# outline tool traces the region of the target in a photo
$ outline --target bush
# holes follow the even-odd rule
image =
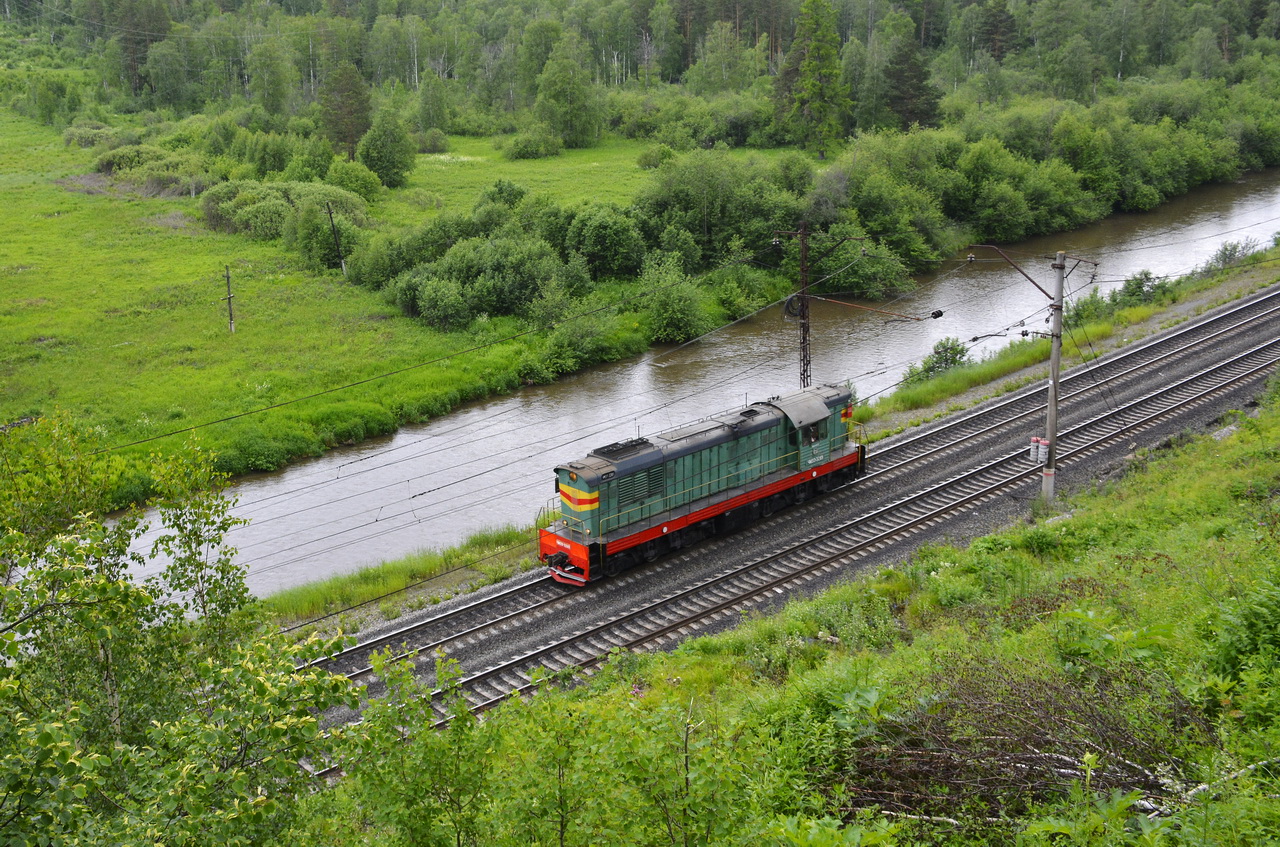
[[[385,109],[378,114],[369,130],[360,141],[356,151],[358,160],[376,174],[383,185],[392,188],[404,186],[416,163],[416,145],[406,128],[392,110]]]
[[[389,238],[384,235],[377,235],[353,251],[348,262],[349,279],[354,284],[374,289],[382,289],[395,274]]]
[[[642,169],[655,169],[676,156],[675,151],[665,144],[658,144],[644,150],[637,160],[637,165]]]
[[[298,250],[304,262],[313,269],[339,268],[344,257],[357,251],[361,242],[361,232],[355,224],[335,210],[331,223],[327,210],[308,202],[298,208],[292,232],[286,232]],[[338,235],[337,242],[334,237],[335,228]]]
[[[576,251],[584,256],[594,276],[631,276],[639,270],[645,251],[644,240],[635,222],[615,206],[594,203],[578,211],[566,234],[565,245],[568,250]]]
[[[543,282],[560,274],[564,267],[550,246],[540,239],[496,237],[488,239],[473,238],[460,241],[452,246],[441,259],[431,266],[430,274],[459,283],[467,292],[467,299],[473,313],[504,315],[520,313],[537,295]]]
[[[63,139],[66,146],[74,145],[83,148],[93,147],[109,142],[115,135],[115,130],[98,122],[89,121],[87,122],[79,122],[67,128],[63,134]]]
[[[120,147],[102,154],[95,163],[95,170],[100,173],[109,174],[131,170],[147,163],[163,159],[169,155],[167,151],[155,146],[138,144]]]
[[[414,136],[417,147],[419,153],[430,154],[439,154],[449,152],[449,140],[441,128],[433,127],[424,132],[418,133]]]
[[[325,183],[348,191],[367,201],[376,200],[382,189],[383,185],[377,174],[360,162],[337,158],[332,162],[324,179]]]
[[[260,240],[272,240],[282,236],[288,221],[293,213],[293,208],[282,199],[272,197],[237,210],[234,217],[237,229],[248,234],[253,238]]]
[[[430,276],[424,276],[419,279],[416,292],[416,299],[418,314],[426,324],[442,331],[450,331],[463,328],[470,322],[472,315],[461,285],[457,281]]]
[[[537,127],[514,136],[506,142],[502,153],[508,160],[536,159],[560,155],[563,149],[563,143],[560,137],[545,127]]]
[[[712,327],[706,313],[703,293],[691,283],[680,268],[678,256],[658,252],[647,259],[641,278],[641,287],[651,292],[646,304],[649,322],[649,335],[652,341],[678,344],[700,336]]]
[[[324,183],[284,183],[272,184],[283,192],[285,197],[296,209],[309,202],[321,208],[331,207],[335,214],[341,214],[357,225],[363,225],[365,221],[366,202],[358,195],[340,187]]]
[[[250,180],[234,180],[217,185],[205,192],[201,204],[207,226],[215,231],[238,232],[240,227],[237,217],[242,209],[270,199],[275,199],[287,202],[286,195],[278,186],[266,185]]]
[[[402,312],[410,317],[420,317],[418,294],[422,278],[422,274],[411,271],[406,271],[393,278],[384,290],[388,302],[398,307]]]
[[[903,379],[903,384],[908,385],[918,384],[940,375],[949,370],[973,363],[967,349],[959,338],[949,337],[942,339],[935,344],[931,353],[918,365],[912,364],[908,369]]]

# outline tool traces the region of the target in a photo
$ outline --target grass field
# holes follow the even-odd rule
[[[405,317],[378,294],[346,285],[338,274],[308,274],[283,246],[208,231],[198,222],[198,201],[188,198],[144,198],[91,175],[93,152],[64,146],[58,132],[0,109],[0,199],[10,225],[0,245],[0,277],[4,286],[0,340],[0,423],[61,408],[98,432],[104,446],[115,446],[285,403],[287,408],[203,429],[202,440],[214,447],[237,444],[243,465],[271,466],[290,453],[316,452],[325,443],[355,440],[403,421],[434,416],[469,398],[511,388],[522,347],[516,341],[445,363],[418,365],[518,330],[514,324],[495,320],[478,337],[435,333]],[[646,177],[633,163],[643,146],[618,140],[551,160],[506,163],[487,140],[466,139],[447,157],[421,157],[410,188],[386,195],[374,215],[387,226],[409,224],[441,209],[466,210],[482,188],[503,177],[567,202],[589,198],[626,202]],[[230,267],[236,333],[229,332],[224,269]],[[424,191],[440,199],[423,208]],[[299,404],[290,401],[332,391]]]
[[[406,188],[389,194],[373,211],[374,217],[381,222],[398,225],[419,220],[433,211],[463,212],[470,211],[481,191],[500,179],[515,183],[534,193],[545,194],[564,204],[586,201],[628,204],[651,175],[636,165],[636,159],[648,144],[609,137],[594,148],[565,151],[561,156],[548,159],[508,161],[489,139],[453,138],[449,153],[421,156]]]

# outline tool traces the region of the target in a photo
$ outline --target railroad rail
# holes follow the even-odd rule
[[[1029,463],[1025,450],[1018,449],[852,520],[790,548],[737,566],[694,585],[471,675],[462,678],[461,687],[473,709],[482,710],[533,687],[531,672],[540,667],[552,672],[592,668],[616,650],[657,649],[691,635],[769,595],[788,592],[826,572],[843,569],[898,540],[975,506],[1039,476],[1040,468]],[[1062,465],[1068,466],[1121,440],[1128,440],[1163,420],[1210,402],[1220,394],[1263,381],[1280,361],[1280,341],[1271,341],[1064,431],[1060,438]]]

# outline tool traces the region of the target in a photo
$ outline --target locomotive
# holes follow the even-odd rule
[[[555,580],[577,586],[621,571],[712,535],[741,526],[863,475],[867,448],[855,434],[851,391],[834,385],[819,385],[799,392],[758,402],[651,436],[613,443],[590,451],[587,457],[555,467],[556,496],[539,521],[539,556]]]

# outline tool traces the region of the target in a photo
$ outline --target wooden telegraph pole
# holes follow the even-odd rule
[[[233,298],[229,265],[226,265],[225,271],[227,290],[226,296],[222,299],[226,301],[228,309],[229,323],[229,330],[234,335],[235,328],[232,302]]]

